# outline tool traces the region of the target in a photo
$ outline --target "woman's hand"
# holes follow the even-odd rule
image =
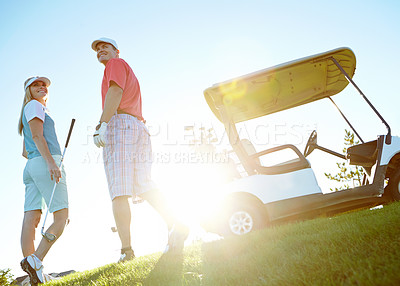
[[[59,182],[61,177],[62,177],[60,168],[59,168],[54,161],[46,164],[48,164],[48,169],[52,180],[54,179],[56,182],[57,183]]]

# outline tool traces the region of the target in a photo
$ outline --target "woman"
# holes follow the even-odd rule
[[[50,198],[54,187],[54,183],[57,182],[57,186],[55,190],[53,199],[49,210],[54,216],[54,222],[45,232],[53,234],[58,238],[61,235],[68,220],[68,199],[65,172],[58,167],[61,161],[61,150],[55,133],[54,122],[47,112],[46,105],[48,97],[48,87],[51,81],[45,77],[31,77],[24,82],[25,95],[18,126],[18,133],[24,137],[23,152],[23,156],[28,159],[23,175],[23,179],[25,186],[24,216],[21,237],[21,245],[24,258],[21,262],[21,266],[24,271],[28,273],[32,285],[45,282],[42,261],[54,242],[50,242],[43,238],[36,250],[34,246],[35,232],[40,220],[44,203],[49,204]]]

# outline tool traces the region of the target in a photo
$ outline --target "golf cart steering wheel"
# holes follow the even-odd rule
[[[309,155],[310,155],[317,145],[317,134],[316,130],[313,130],[307,142],[304,152],[304,156],[307,157]]]

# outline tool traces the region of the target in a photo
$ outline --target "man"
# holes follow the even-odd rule
[[[134,258],[134,252],[131,246],[130,226],[131,222],[131,212],[128,200],[131,196],[134,202],[138,202],[144,199],[163,217],[169,229],[168,244],[166,248],[166,252],[182,250],[184,242],[188,235],[188,228],[174,218],[166,203],[164,198],[151,179],[151,164],[152,156],[150,136],[142,114],[142,101],[139,83],[131,68],[123,59],[119,58],[119,52],[117,44],[114,40],[107,38],[101,38],[92,42],[92,48],[97,54],[98,61],[105,66],[101,92],[103,111],[98,125],[94,134],[94,142],[97,147],[103,147],[103,154],[104,164],[110,195],[112,202],[113,213],[121,243],[121,254],[120,263]]]

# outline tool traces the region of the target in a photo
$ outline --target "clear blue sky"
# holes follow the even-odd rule
[[[392,127],[394,135],[399,135],[399,107],[398,77],[399,59],[400,2],[394,0],[374,1],[254,1],[74,1],[0,1],[0,58],[1,62],[0,77],[3,88],[0,99],[2,108],[1,117],[2,127],[0,143],[3,151],[0,182],[1,189],[0,212],[2,234],[0,238],[0,269],[11,268],[14,275],[20,276],[19,262],[22,258],[19,242],[23,213],[24,189],[21,176],[26,161],[21,157],[22,139],[17,133],[17,126],[23,95],[23,83],[29,76],[42,75],[51,78],[49,108],[55,120],[60,143],[64,144],[71,117],[78,120],[65,160],[70,197],[70,211],[71,223],[44,261],[46,273],[72,269],[83,270],[113,262],[118,259],[119,241],[109,230],[113,221],[107,188],[99,150],[92,143],[91,135],[101,113],[100,86],[103,70],[90,46],[93,40],[100,37],[110,37],[117,41],[123,58],[131,65],[141,84],[144,114],[153,133],[153,149],[157,154],[186,150],[184,125],[213,126],[220,133],[222,127],[207,107],[202,91],[215,83],[292,60],[344,46],[351,47],[357,58],[356,81]],[[328,103],[319,103],[318,107],[308,110],[308,117],[300,114],[271,117],[269,124],[291,126],[295,123],[303,126],[317,126],[320,144],[340,151],[346,126]],[[161,250],[166,239],[156,240],[155,236],[165,237],[166,233],[160,220],[145,205],[134,209],[134,248],[139,255]],[[386,131],[368,110],[353,89],[348,88],[336,98],[367,140],[371,140]],[[191,174],[182,170],[181,166],[159,162],[154,165],[154,178],[163,190],[180,189],[188,193],[196,182],[190,179]],[[324,156],[313,153],[310,158],[319,180],[327,167],[322,167],[321,161],[328,161]],[[297,145],[302,151],[310,129],[304,127]],[[147,215],[148,219],[135,220],[139,216]],[[284,143],[271,140],[269,145]]]

